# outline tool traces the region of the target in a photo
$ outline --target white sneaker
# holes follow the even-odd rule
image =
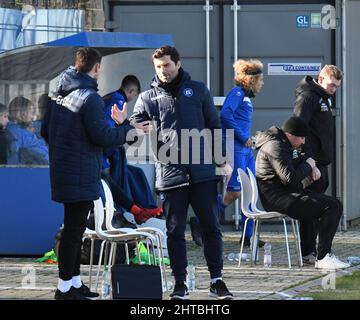
[[[343,265],[342,269],[343,268],[349,268],[351,266],[350,263],[343,262],[337,258],[333,253],[331,256],[334,261],[340,265]]]
[[[329,253],[321,260],[316,260],[315,264],[315,268],[318,269],[327,269],[331,270],[347,268],[351,266],[347,263],[345,263],[336,258],[333,254]]]

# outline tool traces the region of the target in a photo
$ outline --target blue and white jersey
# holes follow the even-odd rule
[[[220,114],[221,121],[223,130],[230,129],[234,129],[234,145],[235,151],[241,151],[245,153],[251,153],[251,148],[245,146],[246,141],[251,137],[251,126],[252,120],[253,106],[251,101],[245,90],[241,86],[236,86],[229,92],[226,98]]]

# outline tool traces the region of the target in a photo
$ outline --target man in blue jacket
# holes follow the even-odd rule
[[[152,217],[159,216],[162,212],[162,208],[157,208],[154,197],[145,175],[141,168],[127,164],[125,146],[116,147],[104,148],[103,153],[102,178],[108,182],[113,195],[117,210],[122,212],[125,210],[132,213],[137,223],[140,224]],[[140,82],[136,76],[132,75],[128,75],[123,78],[119,89],[104,96],[103,98],[105,105],[104,113],[108,126],[112,128],[116,127],[116,123],[111,116],[111,110],[114,103],[121,110],[141,92]]]
[[[34,130],[31,125],[34,114],[35,107],[32,101],[24,97],[20,96],[14,98],[9,104],[9,117],[10,121],[7,127],[8,135],[9,151],[8,164],[16,165],[21,164],[47,165],[49,161],[48,148],[45,142],[34,133]]]
[[[59,280],[54,299],[65,300],[80,300],[98,296],[82,283],[80,276],[80,263],[82,236],[86,226],[88,213],[93,207],[93,200],[100,198],[100,183],[102,156],[102,148],[125,144],[127,132],[133,128],[129,123],[115,128],[108,128],[103,112],[104,104],[102,98],[97,92],[97,82],[100,70],[101,56],[97,50],[90,48],[81,48],[77,51],[75,66],[64,71],[60,77],[52,103],[48,107],[41,130],[41,134],[49,144],[50,177],[52,196],[53,200],[64,204],[64,226],[59,251]],[[118,125],[126,120],[126,108],[121,111],[113,105],[113,116]]]
[[[216,166],[211,149],[207,149],[204,141],[197,146],[191,147],[191,143],[184,143],[183,131],[192,130],[199,132],[206,130],[213,132],[221,127],[210,93],[205,84],[191,80],[190,75],[182,69],[179,55],[175,47],[163,46],[154,51],[152,58],[156,73],[150,89],[140,94],[138,98],[131,118],[137,121],[152,120],[157,130],[157,136],[158,145],[155,151],[156,181],[156,187],[163,201],[163,208],[166,218],[169,256],[173,273],[176,281],[173,293],[169,296],[173,299],[188,299],[188,289],[185,284],[187,261],[185,235],[188,205],[192,206],[199,220],[204,242],[204,252],[211,278],[211,282],[209,295],[221,299],[232,299],[233,297],[222,280],[223,257],[222,250],[222,237],[219,221],[217,203],[217,184],[219,179],[216,175]],[[225,163],[218,163],[217,166],[222,167],[228,177],[231,173],[231,167]],[[192,156],[199,150],[201,155],[197,158]],[[210,162],[204,159],[210,155]]]

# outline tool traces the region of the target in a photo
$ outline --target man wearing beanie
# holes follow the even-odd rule
[[[305,188],[307,184],[317,180],[322,176],[314,160],[308,154],[299,152],[300,147],[305,143],[305,138],[310,133],[307,125],[301,118],[291,117],[280,128],[273,126],[266,132],[262,132],[257,135],[255,147],[258,151],[256,159],[256,174],[260,197],[264,208],[268,211],[276,211],[298,220],[304,224],[313,224],[316,220],[319,226],[318,233],[319,237],[315,267],[319,269],[335,269],[348,268],[349,264],[342,262],[333,255],[331,251],[332,244],[342,213],[342,204],[336,198],[322,194],[313,192]],[[302,240],[302,249],[304,244]]]

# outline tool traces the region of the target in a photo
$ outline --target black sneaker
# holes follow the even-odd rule
[[[250,238],[246,237],[245,238],[244,243],[244,247],[248,247],[249,249],[250,245]],[[258,242],[258,247],[260,248],[264,247],[265,243],[263,240],[259,239]],[[242,237],[240,237],[240,244],[241,246],[242,238]]]
[[[201,247],[203,244],[202,237],[200,229],[199,223],[196,217],[191,217],[190,220],[190,226],[192,238],[195,243],[199,246]]]
[[[85,297],[90,298],[94,298],[99,297],[99,294],[96,292],[94,292],[90,291],[89,287],[87,287],[82,281],[82,285],[81,287],[76,289],[77,290],[79,290],[80,294],[81,294]]]
[[[82,295],[79,290],[73,287],[71,287],[70,290],[64,293],[57,289],[54,296],[55,300],[90,300],[90,299]]]
[[[217,280],[215,283],[211,283],[210,285],[210,289],[209,296],[212,297],[222,300],[231,300],[233,299],[233,295],[227,288],[225,283],[221,280]]]
[[[189,299],[189,294],[187,286],[182,282],[176,282],[175,285],[175,287],[173,291],[170,295],[171,300],[185,300]]]
[[[302,260],[304,265],[315,265],[316,259],[316,255],[315,253],[311,253],[305,256],[302,256]]]

